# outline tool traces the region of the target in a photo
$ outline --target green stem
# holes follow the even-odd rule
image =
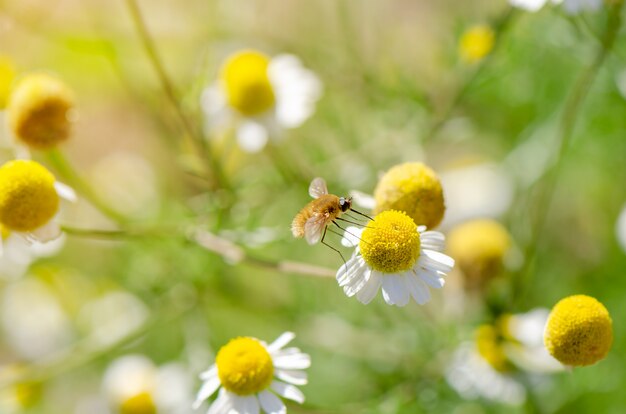
[[[136,0],[126,0],[126,4],[138,35],[142,43],[149,60],[159,80],[162,89],[167,99],[176,115],[185,134],[195,147],[198,154],[208,164],[210,168],[217,186],[229,190],[230,186],[219,162],[212,152],[202,133],[199,132],[181,106],[177,91],[173,83],[168,75],[158,54],[153,40],[148,30],[139,7]]]
[[[603,64],[613,48],[622,22],[621,15],[622,0],[618,0],[609,6],[609,12],[607,26],[599,48],[593,61],[580,75],[573,87],[565,103],[560,122],[559,144],[554,167],[545,175],[543,184],[540,188],[536,205],[540,207],[531,222],[531,231],[528,244],[525,249],[525,259],[524,264],[513,281],[513,298],[519,301],[527,291],[530,281],[540,241],[539,237],[543,232],[552,202],[553,197],[558,181],[563,159],[569,147],[577,121],[579,117],[579,112]]]

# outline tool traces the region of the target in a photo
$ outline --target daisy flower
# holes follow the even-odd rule
[[[0,231],[2,231],[2,241],[3,251],[0,257],[0,278],[15,279],[21,277],[27,272],[31,264],[40,258],[53,256],[59,252],[63,247],[65,243],[65,237],[62,236],[48,243],[30,242],[23,238],[4,229],[0,225]]]
[[[283,130],[298,127],[312,115],[317,101],[321,95],[322,86],[320,81],[314,73],[304,67],[298,58],[292,55],[279,55],[271,58],[262,53],[252,50],[245,50],[234,53],[223,64],[218,80],[204,90],[201,100],[201,104],[206,117],[207,127],[210,133],[214,134],[234,129],[237,141],[242,150],[249,152],[257,152],[263,149],[270,138],[280,139]]]
[[[525,401],[527,393],[522,380],[524,376],[550,373],[562,370],[562,366],[547,353],[542,343],[543,330],[548,316],[548,310],[539,308],[522,314],[503,315],[493,324],[482,325],[475,331],[475,341],[462,344],[455,352],[445,374],[447,382],[464,398],[469,399],[481,398],[510,405],[519,405]]]
[[[554,307],[551,312],[545,328],[544,340],[546,348],[552,356],[565,365],[570,366],[584,366],[591,365],[605,358],[611,348],[613,340],[612,320],[606,307],[593,297],[582,295],[574,295],[561,300]]]
[[[346,246],[356,246],[354,254],[337,272],[337,281],[348,297],[356,296],[359,301],[366,304],[372,301],[381,287],[384,300],[389,305],[406,306],[412,297],[418,304],[426,304],[430,299],[429,286],[436,289],[442,288],[445,282],[443,278],[454,267],[454,260],[443,253],[445,237],[440,233],[426,230],[423,226],[417,227],[414,222],[406,213],[394,210],[388,210],[379,214],[364,228],[348,227],[342,243]]]
[[[141,355],[127,355],[113,361],[107,369],[104,375],[102,388],[108,404],[114,412],[122,414],[144,414],[151,413],[174,414],[190,414],[191,410],[187,408],[192,400],[192,384],[186,369],[177,363],[171,363],[158,367],[149,359]]]
[[[44,242],[56,239],[61,235],[60,227],[54,219],[58,212],[61,198],[71,201],[76,201],[76,194],[71,188],[55,180],[55,178],[47,169],[37,162],[28,160],[16,160],[5,163],[0,169],[0,224],[12,233],[23,236],[26,240]]]
[[[310,367],[310,357],[294,347],[283,349],[296,335],[287,331],[269,345],[255,338],[249,337],[240,337],[233,339],[219,350],[214,364],[199,377],[205,382],[198,393],[193,408],[198,409],[202,402],[218,391],[218,397],[211,403],[208,413],[213,414],[254,414],[263,411],[269,414],[286,414],[286,407],[278,396],[301,403],[304,401],[304,394],[294,385],[306,385],[308,376],[302,370]]]

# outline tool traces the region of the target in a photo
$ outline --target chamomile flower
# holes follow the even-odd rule
[[[103,385],[103,391],[109,405],[114,413],[125,414],[190,414],[189,404],[192,400],[192,386],[190,378],[185,368],[175,362],[158,367],[149,359],[141,355],[127,355],[113,361],[104,374]]]
[[[59,209],[60,197],[73,202],[77,197],[71,188],[55,180],[55,178],[47,169],[37,162],[28,160],[15,160],[5,163],[0,169],[0,224],[6,229],[13,233],[21,235],[31,241],[46,242],[58,238],[61,234],[60,228],[54,219]]]
[[[576,14],[585,11],[594,11],[599,9],[603,5],[603,0],[509,0],[510,4],[515,7],[533,12],[539,11],[546,3],[560,4],[562,3],[563,7],[568,14]]]
[[[549,313],[547,309],[535,309],[526,313],[511,315],[502,315],[492,324],[483,324],[475,330],[474,342],[463,343],[455,353],[446,371],[446,380],[463,397],[469,399],[482,398],[510,405],[517,405],[523,403],[526,397],[526,390],[521,380],[523,376],[545,374],[562,370],[562,366],[550,356],[542,345],[543,330]]]
[[[209,414],[253,414],[261,411],[271,414],[286,413],[286,407],[278,396],[301,403],[304,401],[304,394],[294,385],[306,385],[308,376],[302,370],[310,367],[310,357],[296,348],[284,348],[295,336],[292,332],[286,332],[269,345],[255,338],[249,337],[240,337],[233,339],[219,350],[216,359],[216,363],[201,375],[201,379],[205,381],[198,393],[194,408],[199,408],[203,401],[218,391],[218,397],[211,403]]]
[[[337,281],[348,297],[356,296],[359,301],[364,304],[371,302],[381,288],[384,300],[388,305],[406,306],[412,297],[418,304],[425,304],[431,299],[429,288],[441,289],[444,284],[444,277],[454,267],[454,260],[443,253],[445,238],[440,232],[426,231],[424,227],[417,227],[413,219],[403,212],[389,209],[379,214],[362,229],[349,226],[342,242],[345,246],[356,246],[354,254],[337,272]]]
[[[442,220],[445,210],[443,190],[439,179],[432,169],[420,162],[411,162],[394,166],[381,177],[374,191],[375,207],[373,212],[377,213],[387,210],[397,210],[405,213],[418,225],[423,225],[430,229],[436,227]]]
[[[28,270],[31,264],[40,258],[49,257],[58,253],[63,247],[65,243],[65,237],[62,236],[48,243],[30,242],[19,236],[5,229],[0,225],[0,230],[2,230],[2,244],[3,250],[0,259],[0,278],[15,279],[24,275]]]
[[[209,133],[216,134],[233,129],[238,143],[242,150],[249,152],[258,152],[264,148],[269,139],[280,139],[283,130],[298,127],[312,115],[317,101],[321,95],[321,82],[313,72],[305,68],[297,57],[290,55],[279,55],[272,58],[262,53],[252,50],[242,50],[231,55],[224,63],[217,81],[205,89],[202,95],[201,102],[206,118]]]
[[[594,298],[586,295],[574,295],[561,300],[553,308],[546,325],[544,337],[545,345],[550,354],[563,364],[569,366],[582,366],[591,365],[605,358],[611,347],[613,340],[612,320],[605,306]]]
[[[476,25],[465,31],[462,35],[459,42],[459,56],[465,61],[469,63],[475,63],[481,60],[491,52],[495,43],[495,34],[492,28],[487,25]]]
[[[464,277],[465,286],[471,289],[484,287],[490,280],[499,275],[504,268],[505,260],[510,253],[512,245],[511,237],[506,229],[498,222],[486,219],[479,219],[466,222],[454,228],[448,235],[448,252],[454,257]]]
[[[28,75],[22,78],[12,90],[7,107],[7,113],[9,126],[18,143],[34,149],[50,149],[69,138],[72,126],[71,113],[74,106],[73,92],[61,80],[47,74],[38,73]]]

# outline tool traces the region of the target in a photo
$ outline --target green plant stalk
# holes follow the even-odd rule
[[[605,32],[601,39],[601,43],[594,59],[591,63],[580,75],[574,85],[565,103],[562,115],[560,119],[560,130],[557,157],[553,168],[545,175],[543,185],[540,186],[536,206],[539,206],[534,217],[531,217],[531,231],[528,244],[524,250],[524,264],[513,280],[512,293],[515,305],[527,294],[531,280],[541,235],[544,229],[558,181],[563,160],[568,149],[573,135],[580,110],[601,68],[612,50],[622,23],[621,10],[624,0],[618,0],[609,6],[608,20]]]

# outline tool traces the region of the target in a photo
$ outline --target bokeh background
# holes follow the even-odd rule
[[[215,352],[232,337],[248,335],[271,341],[286,329],[297,333],[296,344],[313,358],[305,405],[288,405],[293,413],[573,413],[623,413],[626,409],[626,344],[621,322],[626,316],[626,246],[619,245],[616,222],[626,202],[626,33],[620,29],[613,50],[595,67],[610,13],[605,9],[573,16],[552,5],[534,13],[514,9],[505,1],[285,1],[139,1],[142,18],[184,111],[199,131],[203,124],[199,95],[216,77],[223,60],[237,49],[254,48],[271,55],[291,53],[320,78],[324,90],[314,115],[300,128],[288,131],[286,139],[252,155],[229,145],[212,146],[230,186],[217,190],[194,171],[195,159],[124,1],[0,0],[0,54],[12,58],[19,74],[42,70],[58,75],[75,91],[77,120],[72,138],[59,149],[94,194],[64,208],[61,222],[74,229],[110,230],[114,233],[68,232],[58,254],[36,261],[23,276],[3,279],[0,284],[0,385],[6,412],[99,414],[118,412],[103,392],[104,372],[115,359],[132,353],[146,356],[157,366],[176,364],[178,385],[167,389],[185,402],[201,385],[196,375],[212,364]],[[494,218],[511,232],[516,258],[489,288],[478,294],[464,291],[460,273],[451,274],[445,287],[425,306],[390,307],[379,297],[367,307],[346,296],[326,269],[337,269],[343,262],[332,250],[291,238],[290,220],[308,200],[307,187],[313,176],[324,176],[332,193],[347,195],[352,189],[371,194],[381,173],[405,161],[423,161],[440,174],[448,210],[439,230],[446,233],[470,218]],[[459,344],[472,340],[477,325],[492,322],[499,314],[525,312],[538,307],[551,308],[560,298],[579,293],[591,294],[605,304],[614,320],[615,342],[607,359],[593,366],[529,379],[524,403],[511,405],[483,398],[464,398],[447,383],[445,373]],[[486,58],[470,63],[459,56],[459,38],[475,24],[488,24],[495,32],[495,47]],[[228,242],[208,250],[192,240],[197,231],[209,232]],[[57,154],[33,154],[64,180]],[[320,276],[291,271],[284,261],[315,265]],[[240,262],[228,252],[244,249],[249,258]],[[568,108],[578,90],[586,90],[573,111]],[[192,412],[184,403],[171,413]],[[76,185],[71,173],[64,181]]]

